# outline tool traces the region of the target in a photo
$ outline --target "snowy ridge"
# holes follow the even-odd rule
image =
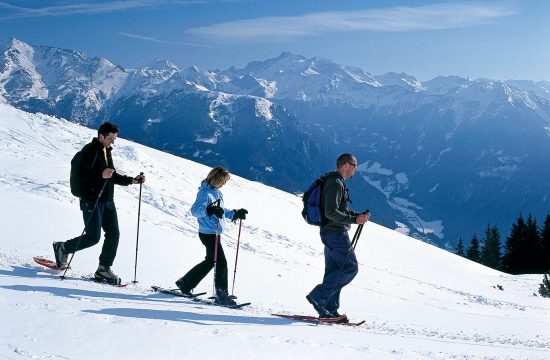
[[[203,248],[197,237],[196,221],[188,212],[200,182],[210,168],[118,138],[114,146],[114,160],[119,172],[132,175],[144,170],[147,177],[142,200],[137,284],[120,289],[79,280],[80,276],[90,275],[96,268],[100,245],[77,253],[67,281],[31,262],[34,255],[52,256],[51,242],[69,238],[81,232],[81,217],[76,199],[69,194],[68,182],[70,157],[96,133],[66,121],[39,114],[33,115],[0,104],[0,192],[3,202],[0,224],[3,231],[0,241],[0,313],[5,324],[0,331],[0,357],[9,359],[30,358],[110,359],[133,358],[198,359],[222,356],[227,359],[259,358],[270,359],[337,359],[341,358],[404,359],[546,359],[550,350],[549,301],[532,295],[538,287],[540,276],[510,276],[487,268],[373,223],[366,225],[357,248],[360,270],[358,277],[342,292],[341,309],[355,320],[368,320],[364,327],[317,326],[272,317],[269,313],[282,311],[311,314],[313,310],[303,297],[322,278],[322,249],[316,228],[306,225],[300,217],[301,202],[299,197],[233,175],[223,190],[227,207],[243,207],[251,211],[243,226],[235,291],[240,300],[253,302],[252,307],[240,311],[212,308],[149,292],[150,284],[172,287],[175,280],[203,258]],[[131,280],[134,274],[135,232],[139,187],[116,187],[115,194],[121,231],[119,251],[113,268],[123,279]],[[228,261],[231,285],[238,228],[232,224],[222,238]],[[209,275],[195,290],[209,292],[213,283]],[[74,336],[74,341],[60,341],[64,336]]]
[[[389,114],[397,115],[410,113],[428,104],[432,106],[450,106],[458,114],[465,114],[473,103],[479,103],[479,113],[495,111],[494,103],[508,102],[512,106],[527,107],[541,115],[546,114],[541,108],[541,103],[550,101],[550,83],[515,80],[501,81],[463,78],[455,76],[439,77],[423,82],[408,74],[390,73],[374,76],[359,68],[341,65],[319,57],[308,58],[286,52],[273,59],[251,62],[243,69],[230,68],[226,70],[201,70],[197,65],[183,70],[165,60],[158,59],[142,69],[125,70],[102,58],[89,59],[83,54],[73,51],[41,46],[34,47],[16,39],[11,39],[2,53],[0,63],[4,68],[0,74],[0,97],[13,104],[30,99],[43,99],[51,108],[72,93],[77,95],[72,104],[73,109],[69,118],[85,124],[106,104],[115,102],[122,98],[137,97],[146,104],[150,97],[169,94],[174,91],[195,92],[220,91],[236,95],[250,95],[276,100],[294,100],[322,105],[344,104],[357,108],[376,108]]]
[[[220,162],[231,165],[236,173],[290,191],[302,191],[308,181],[302,169],[312,172],[331,161],[323,150],[353,152],[365,161],[370,160],[407,177],[407,184],[401,184],[391,175],[368,175],[372,191],[381,190],[388,201],[378,213],[384,226],[397,226],[393,219],[428,241],[453,249],[458,238],[481,232],[488,221],[505,231],[520,212],[532,212],[539,218],[547,213],[546,195],[548,188],[536,185],[537,178],[517,179],[520,173],[536,168],[549,169],[547,153],[550,122],[550,83],[541,81],[473,79],[455,76],[440,76],[428,81],[421,81],[408,74],[389,73],[375,76],[359,68],[343,65],[318,57],[309,58],[286,52],[272,59],[251,62],[243,68],[204,70],[197,66],[182,68],[165,60],[156,60],[142,69],[123,69],[102,58],[90,58],[76,51],[29,45],[11,38],[0,55],[0,101],[30,112],[52,114],[92,127],[103,121],[115,119],[126,128],[126,137],[163,150],[210,164]],[[296,154],[300,155],[298,166],[289,166],[288,159]],[[455,174],[456,162],[473,165]],[[442,192],[456,199],[451,205],[442,201]],[[431,235],[426,237],[425,224],[441,222],[441,227],[429,226]],[[233,154],[235,150],[251,156],[244,161]],[[498,215],[492,209],[493,205],[502,210]],[[476,196],[478,188],[486,189]]]

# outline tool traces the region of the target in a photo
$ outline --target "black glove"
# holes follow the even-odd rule
[[[144,183],[145,179],[145,177],[142,172],[141,174],[135,177],[134,176],[133,182],[136,184],[140,184]]]
[[[214,215],[218,218],[222,218],[224,214],[224,209],[222,208],[218,205],[214,205],[214,203],[209,205],[208,205],[206,209],[206,212],[208,216]]]
[[[232,211],[234,212],[232,220],[235,221],[239,219],[243,219],[242,220],[246,219],[246,214],[248,214],[248,212],[246,209],[240,208],[242,209],[234,210]]]

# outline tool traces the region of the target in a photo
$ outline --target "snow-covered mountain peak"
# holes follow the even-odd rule
[[[13,38],[9,40],[6,48],[0,55],[0,96],[9,102],[33,99],[44,99],[48,97],[48,90],[36,68],[35,63],[35,49],[31,46],[17,39]]]
[[[9,48],[10,49],[15,52],[17,52],[23,54],[32,54],[34,51],[32,46],[16,38],[12,37],[8,41],[5,45],[5,50]]]
[[[272,76],[285,72],[294,70],[298,74],[300,70],[296,71],[296,69],[305,69],[309,66],[305,65],[306,58],[300,55],[296,55],[289,52],[283,52],[278,57],[260,61],[253,61],[247,64],[247,66],[239,72],[255,74],[269,74]]]
[[[145,69],[153,71],[163,71],[161,72],[168,71],[181,71],[181,69],[176,65],[164,59],[154,59],[153,61],[148,64],[145,68]]]
[[[424,88],[431,94],[446,94],[452,91],[455,91],[458,87],[462,87],[469,86],[473,80],[464,77],[454,76],[439,76],[431,80],[423,82]]]
[[[422,82],[417,79],[413,76],[409,75],[405,73],[400,73],[390,72],[385,74],[373,77],[378,81],[384,86],[399,86],[408,89],[412,89],[415,91],[422,91],[426,90]]]

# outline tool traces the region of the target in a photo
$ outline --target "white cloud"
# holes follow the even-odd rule
[[[159,39],[149,36],[142,35],[124,32],[118,32],[119,35],[126,37],[145,41],[158,43],[169,44],[179,45],[186,46],[194,46],[199,47],[214,48],[214,47],[210,45],[190,42],[180,42],[167,40]]]
[[[0,9],[5,9],[10,10],[14,13],[3,17],[0,20],[4,20],[33,17],[52,16],[64,16],[80,14],[85,14],[104,13],[139,8],[151,8],[170,5],[187,5],[213,2],[208,0],[142,0],[122,1],[104,1],[96,2],[92,1],[80,3],[75,3],[68,5],[59,5],[37,8],[32,8],[13,5],[5,2],[0,2]]]
[[[398,7],[352,11],[317,12],[298,16],[274,17],[267,17],[214,24],[213,25],[187,29],[186,35],[198,38],[223,41],[232,40],[269,40],[308,36],[316,36],[329,33],[357,31],[399,32],[467,27],[488,23],[502,17],[514,15],[516,11],[509,6],[483,3],[446,3],[415,7]]]

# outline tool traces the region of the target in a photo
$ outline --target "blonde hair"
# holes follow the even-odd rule
[[[207,184],[213,187],[216,185],[222,184],[229,180],[230,176],[229,171],[222,167],[214,167],[203,181],[203,182],[207,182]]]

